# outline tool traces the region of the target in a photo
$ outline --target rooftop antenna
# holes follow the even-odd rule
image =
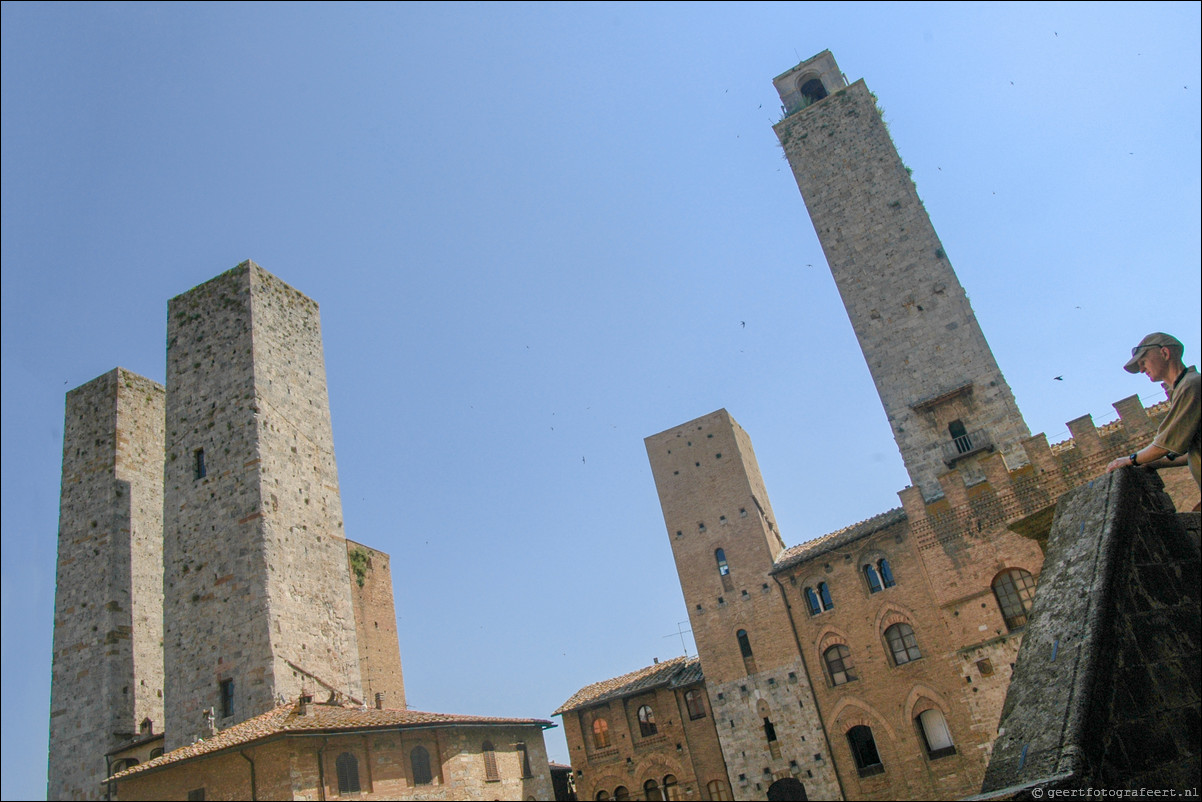
[[[686,621],[677,622],[677,632],[675,633],[663,636],[665,638],[679,637],[681,642],[683,655],[687,658],[689,656],[684,636],[685,632],[691,632],[691,628],[682,629],[681,625],[689,622]]]

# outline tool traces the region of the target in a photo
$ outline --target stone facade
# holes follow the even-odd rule
[[[905,166],[895,148],[873,97],[862,80],[848,86],[827,51],[774,79],[788,115],[774,127],[796,179],[879,394],[912,482],[930,500],[941,493],[935,477],[957,461],[971,473],[977,454],[999,450],[1017,467],[1023,456],[1017,442],[1030,434]]]
[[[352,580],[351,589],[354,608],[361,674],[365,699],[370,705],[394,709],[405,709],[406,705],[389,555],[348,539],[347,544],[348,564]]]
[[[148,727],[163,727],[162,594],[162,471],[164,440],[164,391],[163,386],[119,368],[69,392],[66,399],[51,693],[48,799],[99,799],[106,767],[103,755]]]
[[[220,728],[272,709],[279,696],[295,697],[306,687],[362,699],[358,649],[330,419],[317,304],[249,261],[168,302],[164,558],[167,749],[178,748],[206,735],[205,710],[214,709]]]
[[[682,657],[649,666],[621,677],[582,688],[553,714],[561,716],[575,774],[575,786],[579,799],[651,799],[657,792],[667,799],[731,799],[727,771],[699,661]]]

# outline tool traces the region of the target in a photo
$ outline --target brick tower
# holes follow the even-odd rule
[[[161,385],[119,367],[69,392],[66,401],[54,630],[47,799],[100,799],[106,771],[105,753],[151,727],[161,731],[163,724],[162,600],[162,471],[164,447],[164,391]]]
[[[787,114],[774,128],[790,164],[881,399],[912,482],[929,501],[942,494],[936,477],[956,466],[968,475],[981,474],[974,463],[984,454],[999,450],[1014,467],[1026,461],[1018,442],[1030,434],[906,169],[882,120],[874,98],[861,79],[849,86],[828,50],[773,79]]]
[[[748,435],[723,409],[645,439],[645,441],[724,756],[736,799],[765,799],[771,783],[792,778],[802,781],[810,798],[841,798],[806,667],[794,640],[784,634],[793,630],[783,591],[770,573],[784,548]]]
[[[317,304],[249,261],[168,302],[166,456],[164,475],[164,586],[167,750],[188,744],[210,733],[206,710],[213,709],[215,727],[224,728],[274,707],[280,697],[295,697],[303,687],[322,698],[333,693],[362,700],[358,644],[331,426]]]

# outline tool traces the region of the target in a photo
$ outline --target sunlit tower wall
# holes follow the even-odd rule
[[[862,80],[849,85],[828,50],[773,79],[786,115],[774,128],[791,167],[866,360],[912,483],[931,501],[943,494],[936,477],[955,467],[970,477],[980,472],[975,463],[981,455],[1000,450],[1012,468],[1026,463],[1019,441],[1030,434],[906,168],[898,154],[872,95]]]
[[[100,799],[106,772],[105,754],[148,728],[163,731],[162,572],[162,471],[164,448],[164,387],[119,367],[69,392],[66,399],[54,620],[47,799]]]
[[[748,434],[723,409],[644,439],[732,788],[736,799],[766,799],[771,783],[793,777],[801,782],[810,798],[837,799],[842,797],[804,663],[795,639],[784,591],[770,574],[784,547]]]
[[[167,750],[183,746],[212,732],[205,710],[213,709],[215,728],[223,728],[260,714],[304,689],[322,697],[331,692],[362,701],[358,646],[329,409],[318,306],[313,301],[249,261],[169,301],[168,310],[164,553]]]

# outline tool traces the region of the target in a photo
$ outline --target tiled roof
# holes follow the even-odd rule
[[[591,684],[578,691],[551,715],[559,715],[574,709],[666,685],[678,687],[700,681],[702,677],[700,662],[697,657],[689,658],[681,656],[640,669],[618,677]]]
[[[795,565],[863,538],[906,519],[904,508],[898,507],[820,537],[792,547],[783,552],[777,560],[771,574],[779,573]]]
[[[537,719],[525,719],[433,713],[410,710],[370,709],[321,704],[308,704],[304,715],[300,715],[297,703],[293,701],[281,705],[265,713],[220,731],[214,736],[174,750],[154,759],[117,773],[110,779],[119,780],[141,772],[228,749],[274,736],[317,731],[343,732],[359,730],[398,729],[443,725],[502,726],[538,726],[544,729],[555,726],[553,722]]]

